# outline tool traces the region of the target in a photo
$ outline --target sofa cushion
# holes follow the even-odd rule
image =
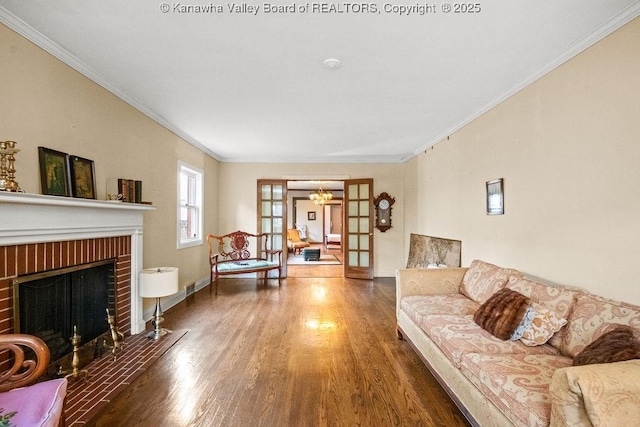
[[[575,305],[569,317],[561,347],[562,354],[573,358],[583,350],[587,345],[596,340],[601,336],[618,325],[627,325],[633,328],[636,332],[640,334],[640,307],[625,303],[611,300],[590,294],[586,294],[578,297]]]
[[[541,305],[547,309],[555,312],[559,317],[567,319],[578,295],[584,294],[580,290],[554,285],[547,284],[539,282],[526,278],[521,275],[513,275],[509,277],[507,287],[529,297],[532,301]]]
[[[521,323],[529,306],[529,299],[523,295],[510,289],[504,288],[497,292],[478,308],[474,315],[474,321],[485,330],[495,336],[503,340],[509,339],[513,334]]]
[[[404,297],[401,301],[401,307],[414,322],[418,323],[419,319],[426,315],[433,314],[468,315],[473,315],[480,305],[472,300],[461,294],[445,294],[443,295],[417,295]]]
[[[635,359],[640,359],[640,343],[634,335],[633,329],[628,326],[619,326],[601,336],[596,340],[585,347],[573,360],[573,366],[578,366],[592,364],[620,362]]]
[[[460,292],[480,304],[482,304],[492,296],[492,295],[506,286],[508,278],[512,275],[517,275],[521,274],[517,270],[502,268],[492,264],[479,260],[474,260],[466,272],[460,286]]]
[[[475,323],[472,316],[436,315],[426,315],[421,320],[418,325],[434,342],[447,357],[458,367],[462,356],[466,353],[507,354],[527,353],[532,354],[558,354],[557,350],[548,345],[533,347],[527,347],[519,341],[503,341],[487,332]]]
[[[535,346],[544,344],[550,340],[567,322],[567,320],[559,316],[553,311],[547,309],[538,303],[532,302],[531,307],[534,311],[534,316],[532,321],[526,327],[520,339],[526,346]]]
[[[503,354],[491,355],[475,353],[468,353],[462,357],[460,365],[461,372],[493,402],[515,425],[538,426],[548,426],[550,421],[551,401],[549,390],[551,379],[556,369],[571,366],[571,359],[560,355]]]

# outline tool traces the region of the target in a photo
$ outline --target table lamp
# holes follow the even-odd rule
[[[171,331],[161,327],[161,323],[164,321],[160,302],[160,298],[177,293],[179,289],[179,284],[178,275],[179,269],[176,267],[158,267],[156,268],[143,269],[140,276],[140,282],[139,293],[141,297],[156,298],[156,304],[152,322],[154,329],[147,335],[149,339],[157,340]]]

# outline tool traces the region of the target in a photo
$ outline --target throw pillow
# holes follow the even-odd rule
[[[572,358],[582,351],[585,347],[611,329],[611,325],[629,325],[640,334],[640,306],[603,298],[592,294],[586,294],[579,296],[568,318],[568,323],[564,331],[561,348],[562,354]]]
[[[480,260],[474,260],[471,264],[464,276],[460,288],[460,293],[475,301],[481,305],[500,289],[504,288],[508,280],[511,275],[521,275],[517,270],[500,267]]]
[[[567,323],[567,320],[559,316],[554,312],[545,308],[541,305],[534,302],[530,304],[535,312],[532,322],[526,327],[520,340],[527,346],[536,346],[544,344]]]
[[[606,333],[590,344],[585,347],[573,360],[573,366],[577,366],[593,364],[619,362],[634,359],[640,359],[640,342],[635,338],[633,330],[628,326],[621,325]]]
[[[508,340],[521,323],[529,305],[529,299],[521,294],[510,289],[504,288],[494,294],[483,304],[478,309],[474,315],[474,320],[477,324],[488,332],[500,339],[504,340]]]

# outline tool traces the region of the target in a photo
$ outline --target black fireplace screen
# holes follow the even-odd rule
[[[22,277],[16,280],[17,299],[16,328],[17,332],[35,335],[43,339],[49,348],[52,362],[73,351],[70,340],[73,333],[73,327],[77,327],[77,334],[82,337],[80,345],[91,341],[109,330],[105,308],[109,308],[112,314],[115,307],[114,288],[114,261],[93,264],[49,272],[45,274]]]

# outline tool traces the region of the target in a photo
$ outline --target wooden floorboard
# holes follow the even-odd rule
[[[190,331],[88,424],[103,426],[128,425],[177,426],[467,426],[464,418],[406,341],[398,341],[395,332],[395,283],[391,278],[362,281],[339,278],[287,278],[279,288],[276,281],[270,281],[266,287],[259,281],[233,278],[221,280],[217,296],[204,289],[164,313],[166,326]]]

